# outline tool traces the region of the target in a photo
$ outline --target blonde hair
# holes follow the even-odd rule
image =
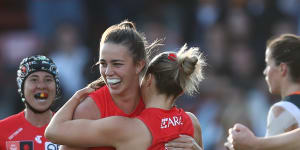
[[[198,47],[192,47],[188,49],[186,43],[179,51],[178,53],[170,52],[165,52],[161,53],[152,59],[153,60],[149,63],[149,67],[147,68],[146,75],[150,73],[153,74],[156,80],[156,86],[159,92],[167,95],[168,96],[174,96],[176,97],[183,92],[187,93],[187,94],[191,95],[198,92],[198,87],[199,83],[204,79],[203,70],[204,66],[206,66],[206,63],[202,53],[200,52]]]

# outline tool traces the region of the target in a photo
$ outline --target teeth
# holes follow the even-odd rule
[[[47,101],[47,99],[35,99],[38,101],[43,102]]]
[[[116,84],[120,82],[122,80],[118,79],[107,79],[107,83],[110,84]]]

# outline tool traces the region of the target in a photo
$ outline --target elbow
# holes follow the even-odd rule
[[[44,133],[45,138],[51,142],[56,144],[63,145],[71,145],[68,143],[68,139],[66,138],[64,130],[66,129],[56,126],[54,126],[50,124],[46,129]]]
[[[51,141],[51,140],[53,137],[52,129],[50,128],[48,127],[50,126],[48,126],[45,131],[44,134],[45,138],[46,138]]]
[[[56,137],[57,135],[53,128],[52,128],[48,126],[46,129],[44,134],[45,138],[54,143],[57,143],[58,144],[56,140],[58,138]]]

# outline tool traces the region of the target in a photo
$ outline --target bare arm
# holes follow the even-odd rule
[[[202,133],[199,121],[193,113],[188,112],[188,114],[190,117],[193,123],[194,127],[194,138],[198,145],[195,146],[198,146],[202,147],[203,150],[202,137]]]
[[[89,119],[93,120],[100,119],[100,112],[96,104],[91,97],[88,97],[78,105],[75,110],[73,115],[73,119]],[[88,148],[70,147],[71,146],[62,145],[60,148],[60,150],[87,150]]]
[[[94,120],[90,120],[82,119],[72,120],[74,110],[80,102],[80,101],[86,94],[91,89],[85,88],[76,93],[54,116],[48,126],[45,132],[45,136],[51,141],[58,144],[63,144],[73,146],[89,147],[104,146],[117,146],[120,142],[126,143],[126,140],[129,140],[131,135],[135,135],[127,133],[135,133],[133,132],[129,132],[129,128],[136,128],[137,123],[133,121],[129,118],[117,116],[102,119]]]
[[[100,119],[100,112],[96,104],[91,97],[88,97],[80,103],[76,108],[73,115],[73,119],[86,119],[95,120]]]
[[[294,130],[289,132],[274,136],[266,137],[257,137],[245,126],[240,124],[236,124],[233,128],[229,129],[229,133],[228,140],[225,144],[229,149],[240,150],[292,150],[296,150],[300,149],[300,141],[299,143],[300,135],[300,128]]]
[[[258,146],[257,150],[295,150],[299,150],[300,148],[300,141],[299,143],[300,137],[300,128],[294,130],[293,131],[287,132],[286,133],[274,136],[266,137],[268,138],[258,138]]]
[[[191,119],[193,123],[194,127],[194,138],[191,137],[186,135],[180,135],[180,137],[175,139],[171,141],[166,144],[168,149],[169,150],[178,149],[178,148],[186,150],[203,150],[202,140],[202,136],[201,129],[199,122],[195,115],[189,112],[187,112],[187,113]]]

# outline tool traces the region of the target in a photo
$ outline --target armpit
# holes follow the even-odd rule
[[[295,123],[293,124],[284,131],[286,132],[291,131],[299,127],[299,124],[297,123]]]

